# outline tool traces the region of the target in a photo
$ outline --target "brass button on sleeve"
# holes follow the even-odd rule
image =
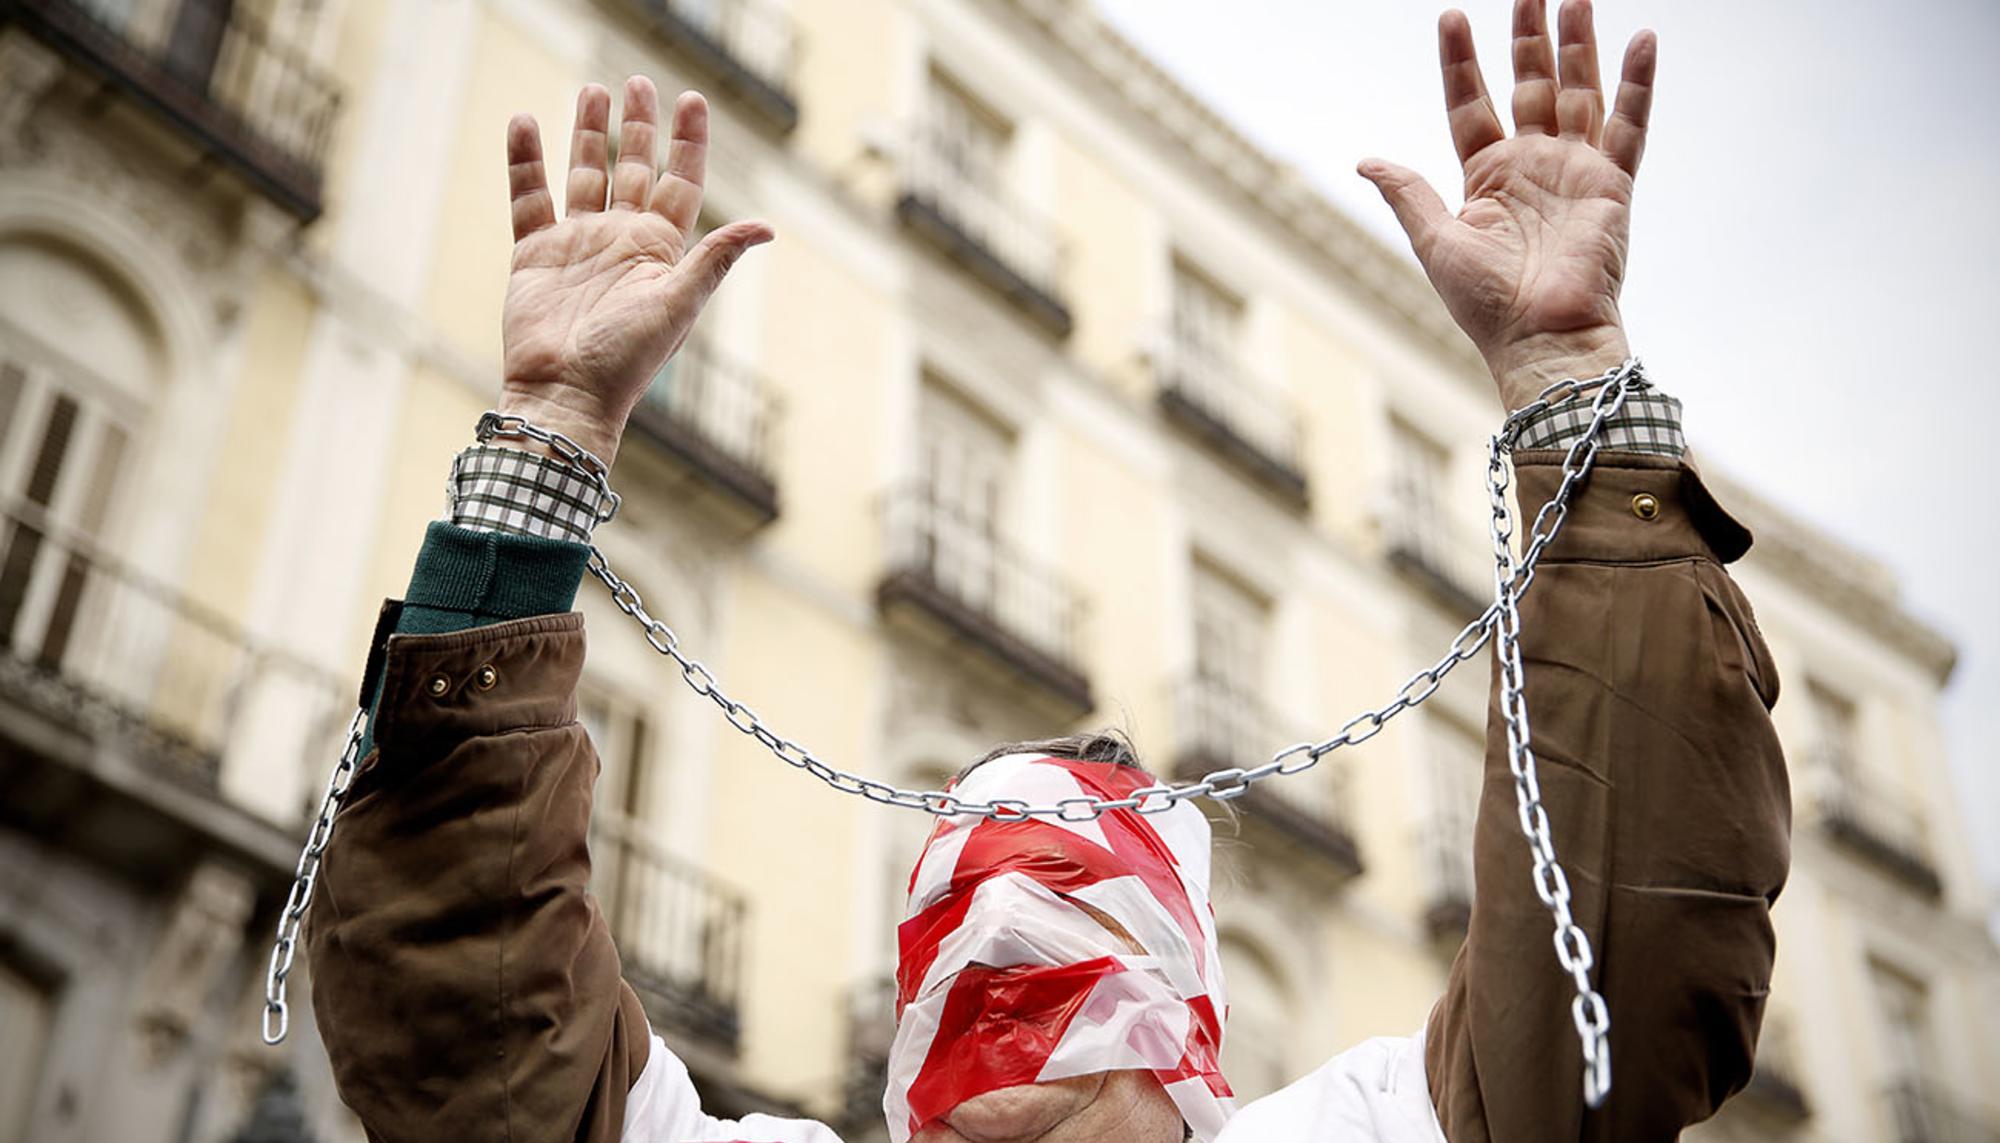
[[[434,697],[442,697],[448,692],[450,685],[449,679],[441,674],[432,677],[427,684],[428,692]]]
[[[498,678],[496,669],[490,663],[479,667],[474,676],[474,681],[477,688],[483,691],[490,690],[496,685]]]
[[[1661,509],[1660,503],[1657,497],[1649,493],[1639,493],[1632,498],[1631,507],[1633,514],[1641,520],[1650,521],[1655,519],[1659,516]]]

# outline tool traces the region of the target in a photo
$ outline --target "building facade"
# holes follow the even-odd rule
[[[826,758],[901,785],[932,787],[994,743],[1113,724],[1165,775],[1247,766],[1385,701],[1479,611],[1488,592],[1479,472],[1499,410],[1481,366],[1414,271],[1071,0],[0,0],[0,796],[0,1141],[359,1138],[333,1093],[304,999],[282,1050],[257,1043],[264,963],[305,820],[334,757],[380,598],[400,593],[450,459],[497,391],[498,321],[509,251],[501,129],[511,111],[532,110],[556,149],[578,84],[640,74],[709,93],[715,119],[707,223],[767,217],[782,238],[746,258],[635,417],[615,475],[626,509],[599,537],[608,557],[733,692]],[[1786,680],[1777,718],[1795,768],[1795,877],[1776,911],[1782,949],[1757,1080],[1700,1139],[1920,1142],[1999,1139],[2000,969],[1944,758],[1935,709],[1954,651],[1898,605],[1895,583],[1871,561],[1732,485],[1724,496],[1761,538],[1740,572]],[[602,753],[594,873],[630,977],[717,1112],[803,1112],[875,1136],[901,886],[928,822],[825,790],[736,734],[589,584],[591,653],[581,712]],[[1264,1094],[1362,1037],[1413,1032],[1438,993],[1467,917],[1486,672],[1469,665],[1422,708],[1303,776],[1257,787],[1218,828],[1217,903],[1233,1007],[1224,1063],[1243,1096]]]

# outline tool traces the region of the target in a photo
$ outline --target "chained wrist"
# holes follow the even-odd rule
[[[447,487],[447,514],[452,524],[477,530],[534,536],[589,545],[596,525],[615,515],[621,499],[610,487],[608,467],[602,459],[563,432],[541,427],[518,416],[489,412],[481,416],[475,431],[479,442],[456,456]]]

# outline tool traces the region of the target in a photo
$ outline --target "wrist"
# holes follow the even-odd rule
[[[1516,340],[1483,354],[1508,412],[1529,404],[1547,387],[1568,378],[1588,379],[1621,365],[1630,355],[1629,343],[1622,326],[1613,324],[1585,330],[1533,335]]]
[[[504,386],[495,410],[506,415],[519,416],[538,428],[561,434],[602,461],[608,467],[614,462],[625,424],[626,414],[600,408],[590,399],[567,388],[552,388],[546,392],[528,390],[510,384]],[[533,440],[509,441],[509,447],[561,459],[549,446]]]

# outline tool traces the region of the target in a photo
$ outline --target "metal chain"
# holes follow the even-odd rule
[[[592,545],[587,569],[611,591],[613,604],[642,627],[648,644],[678,665],[688,687],[715,704],[729,723],[787,764],[805,772],[837,791],[940,816],[973,815],[1002,822],[1044,817],[1079,823],[1119,810],[1158,814],[1195,797],[1232,801],[1266,778],[1303,772],[1337,749],[1372,739],[1395,716],[1431,697],[1454,667],[1476,656],[1495,632],[1499,633],[1500,698],[1520,826],[1532,852],[1534,891],[1552,915],[1556,958],[1577,988],[1571,1011],[1584,1056],[1584,1102],[1599,1108],[1611,1089],[1608,1006],[1589,978],[1595,960],[1589,936],[1574,922],[1568,878],[1557,859],[1532,748],[1521,653],[1519,603],[1533,581],[1540,556],[1564,524],[1572,495],[1595,463],[1604,427],[1631,393],[1649,386],[1635,357],[1593,379],[1559,381],[1509,416],[1489,442],[1488,476],[1496,601],[1455,636],[1443,658],[1409,678],[1387,704],[1351,718],[1328,740],[1290,745],[1256,768],[1222,768],[1186,784],[1155,783],[1116,800],[1074,796],[1041,806],[1017,799],[967,800],[946,791],[906,789],[831,766],[801,744],[777,734],[749,705],[726,694],[711,669],[682,650],[674,630],[648,612],[639,591],[615,572],[600,549]],[[1528,419],[1594,391],[1589,425],[1564,456],[1559,489],[1535,516],[1518,561],[1511,551],[1514,527],[1506,460]],[[279,930],[267,984],[264,1040],[274,1045],[286,1035],[285,978],[324,847],[352,773],[366,712],[359,712],[308,843]],[[475,429],[482,444],[497,437],[537,441],[590,481],[603,498],[599,522],[611,520],[620,504],[603,461],[562,434],[489,410]]]
[[[267,974],[265,1003],[262,1022],[262,1040],[268,1045],[277,1045],[288,1035],[289,1010],[286,998],[286,983],[294,960],[300,928],[311,901],[323,854],[335,826],[337,814],[354,776],[366,722],[366,708],[357,710],[349,726],[343,750],[323,795],[315,821],[300,857],[286,904],[279,917]]]

